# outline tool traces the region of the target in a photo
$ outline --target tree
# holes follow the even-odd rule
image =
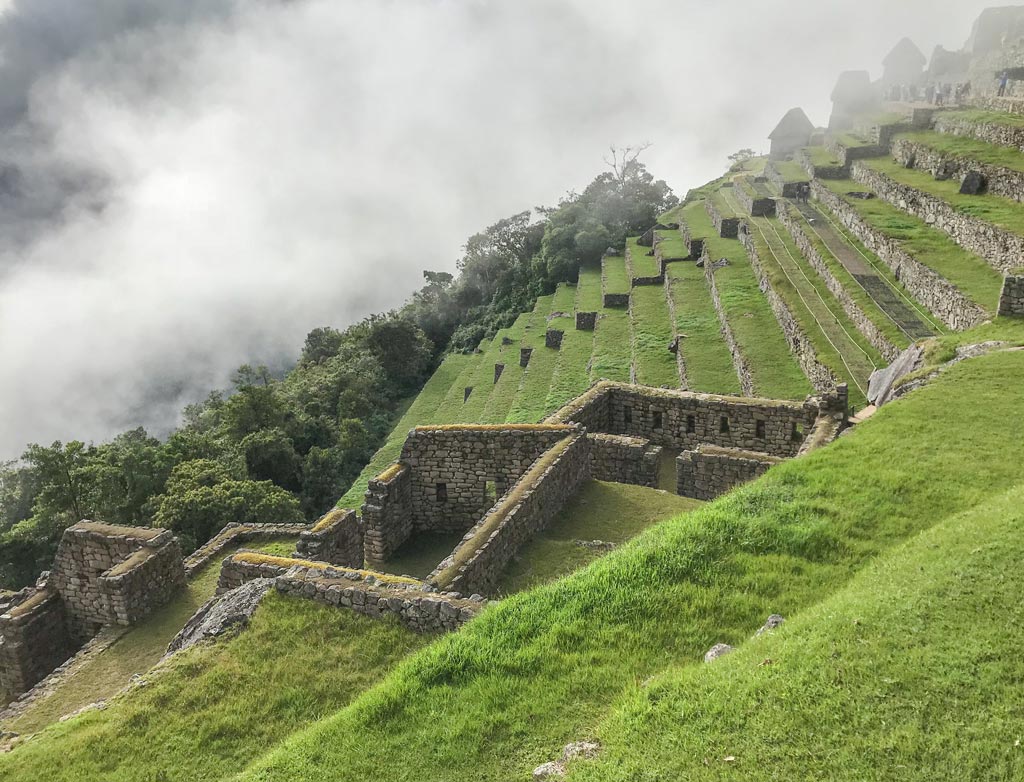
[[[744,148],[728,156],[728,159],[733,169],[740,167],[749,160],[757,156],[754,150],[749,148]]]
[[[428,375],[433,359],[434,346],[420,329],[409,320],[397,316],[374,320],[371,324],[365,342],[366,347],[379,362],[387,377],[388,382],[395,387],[396,395],[404,395],[419,387]]]
[[[306,337],[300,360],[302,365],[319,364],[338,354],[344,341],[344,337],[341,332],[329,327],[320,327],[312,330]]]
[[[300,459],[290,438],[281,428],[275,428],[252,433],[241,440],[240,447],[245,459],[248,477],[258,481],[270,481],[279,486],[295,493],[300,489]]]

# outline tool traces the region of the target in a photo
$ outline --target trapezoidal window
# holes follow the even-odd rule
[[[467,402],[471,395],[473,391],[473,387],[466,387],[464,390],[464,402]]]
[[[652,416],[652,425],[654,429],[663,429],[663,413],[660,411],[653,411]]]
[[[497,480],[490,480],[485,482],[484,495],[486,500],[492,504],[496,502],[498,496],[497,487]]]
[[[439,503],[446,503],[448,500],[448,491],[446,483],[437,483],[435,488],[436,492],[436,501]]]
[[[625,407],[623,412],[624,418],[624,423],[627,425],[631,425],[633,421],[633,412],[631,407]]]
[[[695,415],[690,414],[686,416],[686,433],[692,434],[696,432],[696,420]]]
[[[794,441],[799,441],[803,439],[803,428],[799,424],[794,422],[792,425],[791,438]]]
[[[766,424],[764,420],[757,420],[755,424],[755,437],[758,439],[766,439]]]
[[[729,434],[730,430],[729,420],[727,416],[720,416],[720,425],[719,430],[721,434]]]

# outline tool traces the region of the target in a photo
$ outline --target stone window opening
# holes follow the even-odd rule
[[[720,426],[719,430],[721,434],[726,434],[730,433],[730,427],[729,420],[727,416],[721,416],[720,421]]]
[[[496,502],[498,497],[497,484],[497,480],[489,480],[485,482],[484,493],[485,499],[492,505]]]
[[[652,425],[654,429],[663,429],[663,413],[660,411],[653,411],[652,417],[653,417]]]
[[[437,483],[435,488],[436,494],[436,501],[439,503],[447,503],[448,499],[448,491],[446,483]]]
[[[631,425],[633,422],[632,408],[626,407],[623,412],[624,414],[624,421],[626,425]]]
[[[692,434],[696,432],[696,416],[691,414],[686,416],[686,433]]]
[[[792,425],[791,439],[794,441],[800,441],[803,437],[803,429],[801,425],[795,422]]]
[[[464,391],[464,403],[468,401],[473,391],[473,387],[466,387]]]
[[[758,439],[766,439],[766,422],[763,420],[757,420],[755,424],[755,437]]]

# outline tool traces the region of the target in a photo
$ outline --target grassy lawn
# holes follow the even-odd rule
[[[1024,172],[1024,157],[1018,149],[991,144],[965,136],[957,136],[928,131],[921,131],[897,136],[923,145],[946,155],[966,158],[970,160],[1019,172]]]
[[[805,147],[805,151],[808,155],[812,163],[816,167],[829,168],[842,167],[841,163],[825,146]]]
[[[398,458],[409,430],[417,425],[443,422],[435,420],[438,409],[461,375],[478,357],[461,355],[448,355],[395,426],[384,445],[377,452],[352,486],[339,501],[338,506],[343,508],[358,509],[362,504],[369,480],[381,472]]]
[[[399,548],[380,570],[388,573],[422,579],[431,573],[439,563],[449,555],[463,537],[463,533],[442,533],[414,532],[412,536]]]
[[[839,282],[850,297],[880,333],[901,350],[909,345],[910,340],[894,321],[885,314],[846,268],[831,252],[829,248],[797,209],[781,203],[779,209],[787,209],[790,215],[802,229],[830,272]],[[886,282],[893,290],[902,290],[889,267],[858,242],[844,233],[840,235],[852,249],[859,249],[870,261],[864,261],[871,265],[877,276]],[[827,211],[820,203],[815,206],[823,213]],[[933,328],[939,328],[929,319],[928,324]]]
[[[603,379],[624,382],[631,382],[632,349],[630,316],[625,309],[605,309],[601,311],[594,336],[594,345],[591,359],[590,378],[591,382]]]
[[[633,277],[653,277],[660,274],[660,266],[658,261],[655,257],[646,255],[651,249],[638,245],[638,236],[626,240],[626,248]]]
[[[683,238],[679,232],[674,230],[660,230],[655,232],[659,240],[657,245],[662,256],[666,258],[685,258],[689,256],[689,250]],[[683,214],[679,214],[676,219],[678,223],[681,219]]]
[[[630,292],[631,283],[627,269],[625,257],[621,256],[605,256],[602,261],[603,289],[603,294],[625,294]]]
[[[777,161],[772,163],[786,183],[808,182],[809,177],[805,169],[798,163],[794,161]]]
[[[633,289],[631,310],[632,318],[633,349],[638,383],[656,387],[680,388],[680,381],[676,357],[668,348],[674,336],[666,298],[664,285],[640,286]]]
[[[592,481],[586,484],[543,532],[524,546],[504,574],[498,588],[499,594],[506,595],[532,588],[570,574],[602,556],[607,552],[578,545],[576,541],[600,541],[619,545],[633,538],[648,527],[699,507],[703,503],[662,491],[629,485]]]
[[[581,267],[577,286],[575,307],[581,312],[595,312],[600,310],[603,304],[602,295],[601,270],[599,265]]]
[[[529,365],[523,375],[519,390],[508,416],[507,423],[537,423],[548,414],[547,400],[560,354],[559,350],[545,347],[544,336],[538,333]],[[567,337],[575,328],[573,311],[576,290],[575,286],[561,284],[554,295],[551,305],[551,314],[564,313],[560,317],[550,318],[544,329],[562,329]]]
[[[553,296],[539,297],[533,311],[528,318],[520,339],[504,349],[503,360],[505,364],[505,370],[490,394],[483,412],[478,423],[495,424],[504,422],[517,396],[525,371],[520,365],[520,349],[525,346],[532,347],[543,346],[547,327],[547,320],[553,300]]]
[[[977,124],[984,124],[1003,125],[1013,127],[1024,127],[1024,117],[1016,115],[987,110],[955,110],[941,113],[940,117],[947,117],[954,120],[962,120]]]
[[[479,422],[483,420],[484,412],[495,389],[494,374],[496,364],[505,364],[507,369],[512,365],[518,366],[520,347],[528,324],[533,316],[533,312],[521,314],[511,328],[499,330],[483,355],[474,374],[466,385],[475,389],[464,405],[457,422]],[[510,340],[509,344],[504,344],[504,340]]]
[[[726,199],[724,191],[730,189],[726,187],[713,191],[709,197],[718,212],[723,218],[740,217],[745,216],[734,200]],[[713,235],[718,235],[716,231]]]
[[[170,603],[131,628],[110,647],[87,661],[51,695],[35,702],[20,716],[2,728],[23,734],[33,733],[86,705],[112,696],[127,685],[132,674],[145,674],[164,654],[169,643],[195,612],[214,595],[223,559],[237,549],[231,549],[218,556],[191,580],[184,591]],[[291,555],[295,549],[296,538],[275,538],[244,544],[244,548],[275,554]]]
[[[853,208],[856,213],[874,228],[897,243],[901,248],[921,263],[930,268],[957,287],[970,299],[986,310],[993,311],[996,307],[1002,286],[1002,276],[980,258],[962,249],[943,232],[885,202],[881,198],[863,199],[847,197],[847,192],[864,190],[863,186],[850,180],[822,180],[824,184]]]
[[[713,235],[713,227],[704,210],[695,209],[686,217],[692,229],[711,236],[706,240],[711,259],[727,258],[731,264],[714,272],[722,307],[740,349],[748,363],[757,395],[770,398],[801,399],[814,392],[792,354],[788,343],[760,287],[742,244],[737,240],[722,239]],[[731,382],[738,383],[733,369]]]
[[[937,180],[927,172],[914,169],[908,169],[891,159],[879,159],[865,162],[873,169],[900,183],[912,187],[936,197],[950,205],[958,212],[992,224],[1011,233],[1024,236],[1024,208],[1019,202],[997,195],[986,194],[978,195],[964,195],[960,193],[960,183],[956,180]]]
[[[769,636],[745,642],[738,651],[710,665],[681,665],[630,695],[598,734],[606,749],[596,763],[580,765],[570,779],[590,782],[667,779],[708,780],[792,779],[1009,780],[1024,777],[1019,716],[1024,708],[1024,661],[1018,651],[1024,639],[1024,607],[1019,598],[1024,582],[1020,564],[1024,548],[1019,532],[1024,520],[1024,487],[1020,486],[969,511],[952,517],[870,565],[836,596],[802,613]]]
[[[456,634],[445,637],[403,663],[386,680],[331,717],[289,738],[240,777],[245,780],[313,780],[336,778],[446,781],[524,779],[533,767],[555,756],[565,742],[593,735],[605,720],[631,707],[649,676],[699,663],[704,651],[716,642],[742,644],[771,612],[792,618],[838,593],[863,569],[888,550],[947,518],[978,506],[1021,482],[1016,450],[1024,434],[1024,418],[1016,414],[1024,368],[1020,353],[1005,353],[958,364],[930,386],[884,408],[849,435],[811,456],[775,467],[764,478],[694,512],[649,529],[632,542],[565,579],[506,599]],[[885,701],[886,672],[874,669],[872,701],[837,699],[838,717],[854,721],[861,710]],[[982,699],[1014,697],[1015,684],[976,668],[972,682]],[[786,747],[819,729],[816,718],[799,721],[772,734],[778,747]],[[771,755],[747,767],[747,778],[802,779],[806,774],[772,774]],[[828,646],[821,656],[807,651],[808,662],[842,682]],[[963,581],[945,596],[959,628],[970,620],[954,601],[972,585]],[[887,770],[915,758],[897,743],[888,745]],[[892,632],[912,642],[915,626],[896,625]],[[894,731],[903,723],[876,723],[872,729]],[[969,744],[942,751],[969,756]],[[632,752],[646,754],[646,742],[633,745]],[[646,776],[648,780],[681,778],[670,774]],[[976,645],[957,631],[965,650]],[[997,654],[985,657],[995,666],[1005,658]],[[1008,748],[1017,737],[998,734]]]
[[[272,594],[267,597],[245,632],[228,641],[184,651],[145,686],[99,710],[53,726],[13,752],[0,756],[0,778],[22,782],[112,782],[220,780],[233,774],[288,735],[338,710],[385,676],[398,661],[432,641],[394,624],[305,600]]]
[[[583,393],[590,386],[589,365],[594,345],[595,332],[576,330],[574,321],[567,325],[548,392],[545,406],[547,412],[553,412],[572,399]],[[586,311],[580,302],[593,298],[594,279],[581,275],[580,281],[575,290],[576,296],[575,310]],[[600,294],[600,285],[598,280],[597,290]]]
[[[875,145],[875,142],[859,134],[853,133],[844,133],[835,137],[839,144],[848,149]]]

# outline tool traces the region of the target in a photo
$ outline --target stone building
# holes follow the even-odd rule
[[[924,69],[928,62],[926,57],[912,40],[904,37],[883,60],[883,72],[882,81],[883,87],[917,84],[922,80]]]
[[[831,95],[833,108],[828,127],[832,131],[843,131],[851,129],[854,124],[854,118],[871,110],[878,102],[877,94],[871,82],[870,74],[865,70],[849,71],[841,73]]]
[[[809,145],[811,137],[814,131],[814,125],[801,108],[792,108],[783,118],[769,136],[771,141],[770,160],[780,160],[794,154],[800,149]]]

